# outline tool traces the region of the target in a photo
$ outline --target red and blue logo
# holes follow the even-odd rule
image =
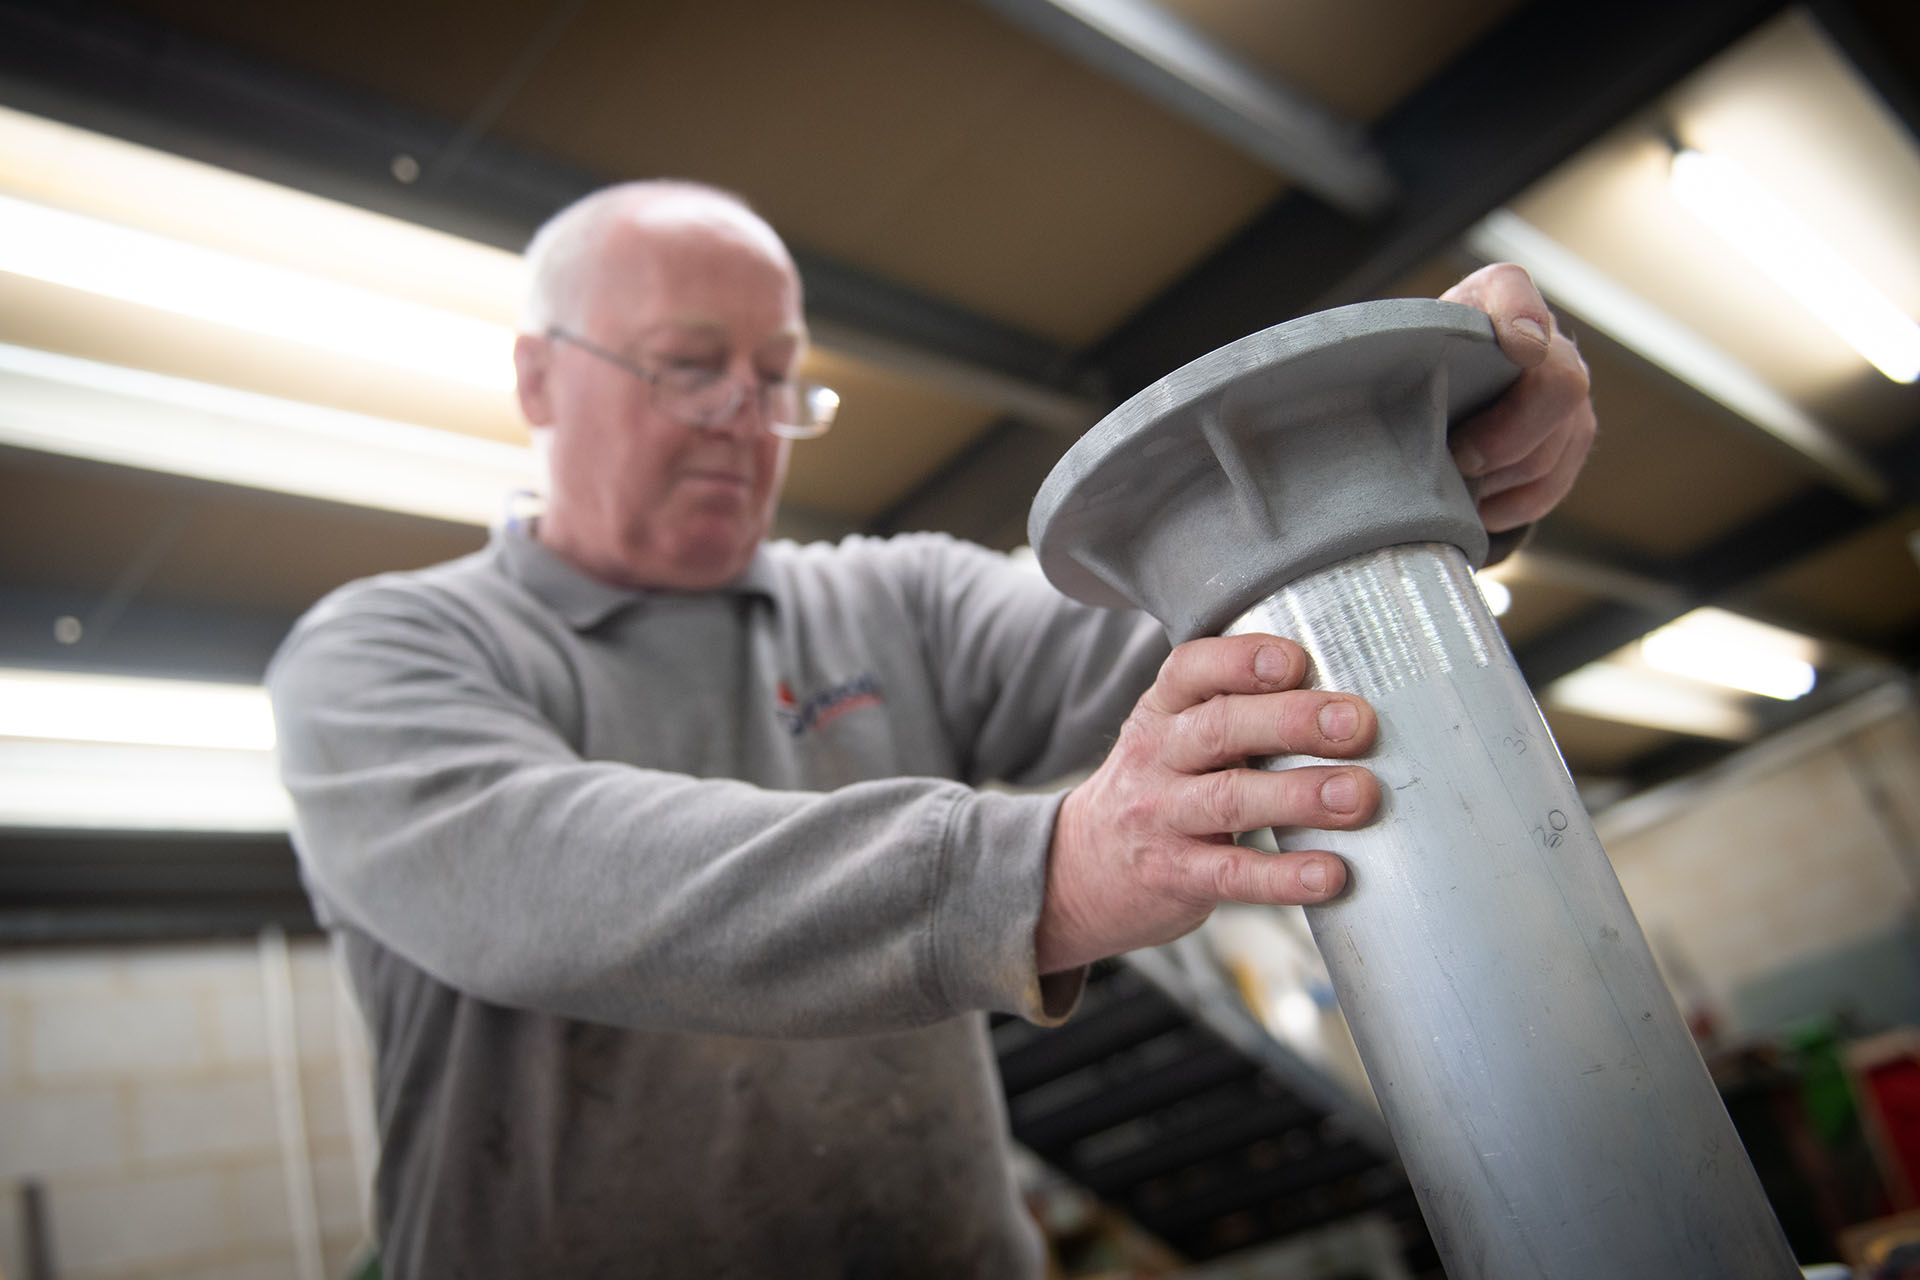
[[[848,713],[861,707],[882,705],[883,699],[877,679],[869,672],[813,693],[803,701],[798,700],[786,680],[778,682],[775,712],[780,722],[795,739],[825,727]]]

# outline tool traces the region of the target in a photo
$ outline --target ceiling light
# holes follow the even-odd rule
[[[0,737],[269,752],[276,743],[267,693],[260,686],[13,669],[0,671]]]
[[[212,832],[285,832],[291,825],[291,802],[278,780],[275,756],[266,751],[191,749],[85,742],[0,739],[0,826],[15,828]]]
[[[1817,644],[1803,636],[1716,609],[1698,609],[1642,638],[1639,643],[1640,655],[1648,665],[1665,672],[1733,689],[1785,700],[1798,699],[1812,690],[1816,681]]]
[[[503,326],[0,194],[0,270],[493,391],[513,388],[512,332]]]
[[[0,343],[0,444],[482,526],[496,520],[510,494],[536,486],[541,470],[531,448]]]
[[[1510,589],[1502,582],[1483,573],[1475,573],[1475,580],[1492,614],[1496,617],[1505,616],[1511,605],[1512,597]]]
[[[1731,357],[1512,212],[1502,208],[1484,217],[1466,236],[1470,249],[1487,262],[1512,262],[1524,267],[1544,293],[1646,360],[1749,421],[1813,463],[1840,489],[1875,507],[1889,501],[1888,486],[1873,464]]]
[[[1890,379],[1906,384],[1920,379],[1920,326],[1788,207],[1727,157],[1683,148],[1672,159],[1671,188],[1676,200],[1799,302]]]
[[[1713,689],[1646,670],[1636,670],[1609,662],[1594,662],[1551,683],[1545,690],[1541,701],[1549,708],[1575,712],[1587,716],[1693,735],[1742,742],[1758,735],[1758,718]]]

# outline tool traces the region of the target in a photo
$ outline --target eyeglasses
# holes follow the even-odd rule
[[[729,421],[742,407],[751,388],[716,368],[671,366],[654,370],[556,325],[545,334],[550,340],[563,341],[652,385],[655,408],[682,425],[705,429]],[[837,393],[825,385],[788,379],[758,381],[757,390],[760,411],[770,433],[794,440],[820,437],[831,427],[841,401]]]

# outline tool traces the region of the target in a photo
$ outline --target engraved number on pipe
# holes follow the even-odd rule
[[[1569,822],[1567,815],[1558,808],[1548,811],[1545,824],[1533,828],[1536,838],[1546,849],[1555,849],[1562,844]]]
[[[1511,735],[1502,738],[1501,745],[1516,757],[1525,755],[1529,747],[1525,737]]]

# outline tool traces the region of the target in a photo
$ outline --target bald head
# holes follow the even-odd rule
[[[652,180],[619,184],[593,192],[559,211],[539,228],[525,251],[526,283],[520,318],[520,332],[539,335],[556,325],[572,327],[579,325],[612,235],[624,229],[642,233],[655,228],[667,235],[692,229],[741,242],[793,270],[791,256],[775,231],[738,196],[721,188],[680,180]]]

